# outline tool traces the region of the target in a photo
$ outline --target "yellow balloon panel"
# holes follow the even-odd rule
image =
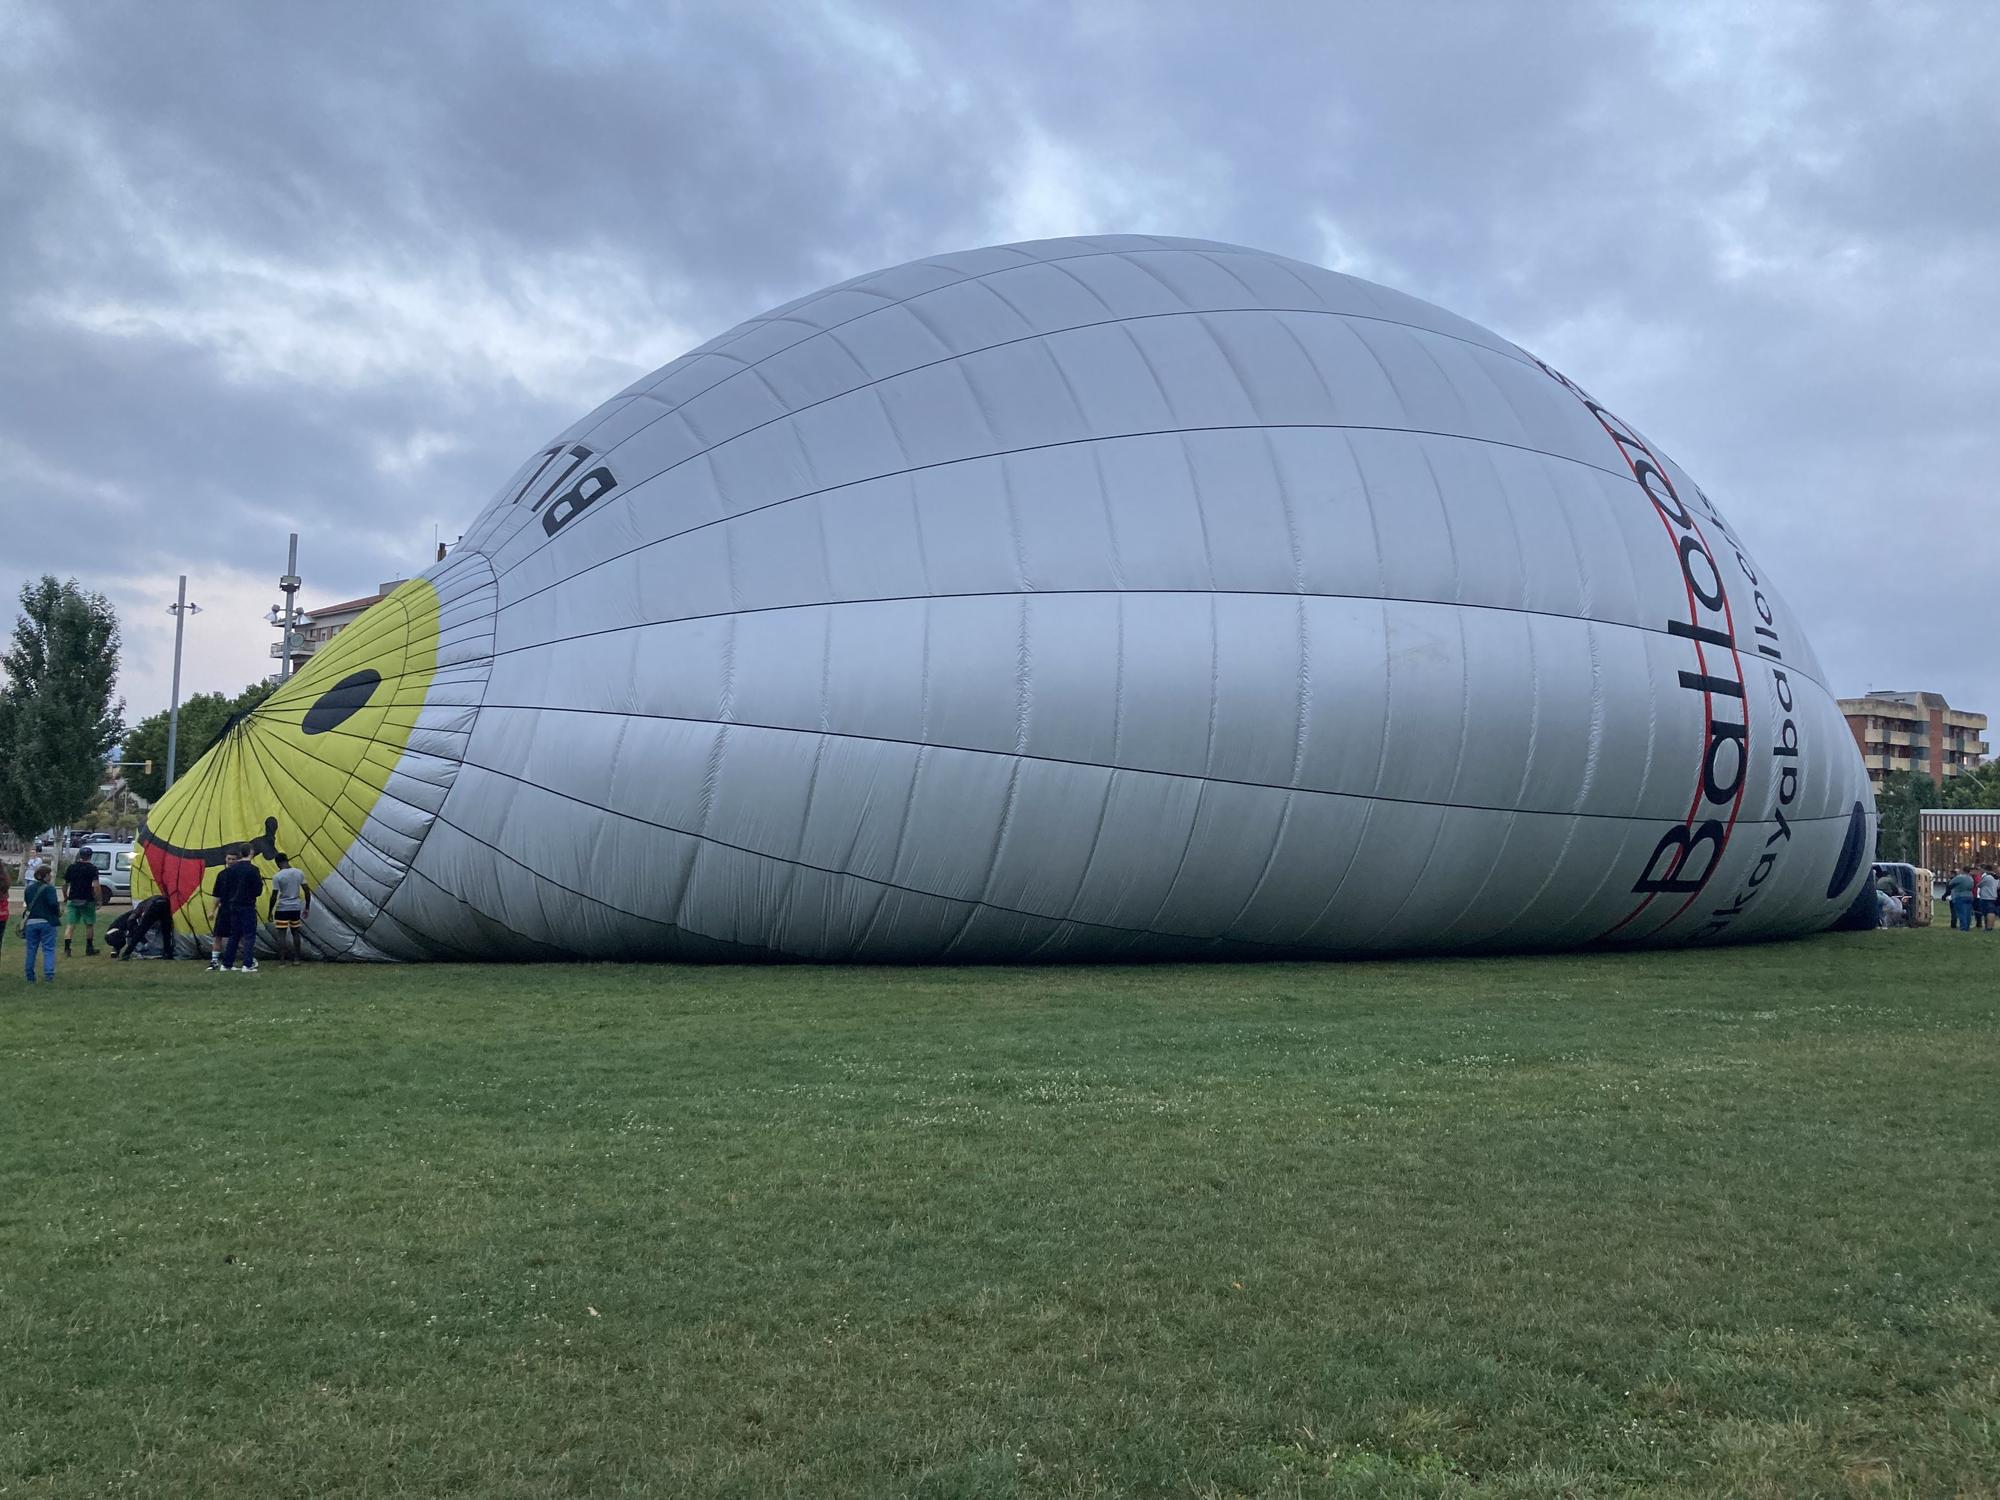
[[[141,858],[134,865],[134,900],[164,892],[184,927],[211,931],[214,922],[213,877],[230,849],[247,844],[268,879],[281,853],[317,888],[352,851],[402,757],[423,706],[437,665],[440,606],[432,585],[420,579],[403,585],[332,640],[265,702],[227,727],[218,742],[153,806],[140,833]]]

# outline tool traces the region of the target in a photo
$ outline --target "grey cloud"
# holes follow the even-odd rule
[[[125,570],[135,547],[195,558],[217,532],[254,540],[263,568],[295,515],[318,583],[341,594],[421,562],[405,552],[426,517],[464,520],[534,444],[633,375],[767,305],[878,264],[1010,233],[1154,230],[1238,240],[1371,274],[1497,328],[1587,384],[1686,463],[1771,565],[1843,692],[1904,678],[2000,713],[2000,671],[1989,652],[1941,653],[1942,635],[1885,629],[1870,597],[1970,610],[1993,590],[2000,557],[1977,481],[1996,461],[1999,209],[1987,184],[2000,134],[1990,43],[1952,6],[1399,5],[1394,7],[857,3],[792,6],[177,6],[54,5],[17,9],[0,90],[0,518],[52,504],[49,474],[125,525],[37,545],[68,568]],[[129,684],[138,708],[164,686]]]

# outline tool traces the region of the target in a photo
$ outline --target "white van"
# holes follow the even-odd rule
[[[101,872],[99,879],[114,898],[131,899],[132,889],[132,866],[136,847],[129,844],[93,843],[87,846],[93,862]]]

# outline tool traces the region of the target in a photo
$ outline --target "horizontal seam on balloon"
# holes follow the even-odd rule
[[[733,359],[736,369],[691,395],[672,403],[653,395],[651,387],[626,393],[652,400],[664,408],[663,415],[674,413],[687,403],[720,388],[741,376],[756,370],[770,360],[812,342],[815,337],[829,337],[840,329],[871,316],[905,306],[922,298],[983,281],[992,276],[1038,264],[1059,264],[1067,261],[1137,254],[1171,253],[1177,247],[1162,247],[1154,250],[1089,250],[1070,256],[1039,258],[1030,257],[1015,265],[997,267],[976,274],[965,274],[940,265],[935,258],[925,258],[908,264],[932,266],[942,270],[950,270],[956,279],[938,286],[927,287],[901,298],[889,298],[883,294],[881,304],[830,324],[817,325],[779,310],[749,318],[736,329],[727,331],[708,342],[730,341],[713,350],[704,345],[677,358],[688,358],[716,354],[747,337],[754,329],[776,322],[788,322],[814,328],[814,333],[753,360]],[[854,283],[882,273],[876,271],[834,286],[787,306],[796,310],[837,292],[855,290]],[[595,432],[599,422],[576,437],[580,441]],[[892,266],[883,271],[900,269]]]
[[[1206,259],[1210,253],[1245,255],[1261,259],[1277,259],[1249,247],[1202,241],[1199,250],[1192,245],[1160,245],[1150,248],[1123,247],[1111,250],[1095,249],[1068,256],[1030,257],[1014,265],[996,267],[974,274],[964,274],[940,265],[933,257],[908,264],[933,266],[943,270],[951,270],[957,279],[939,286],[928,287],[899,298],[890,298],[883,294],[867,293],[884,297],[882,303],[830,324],[823,325],[809,324],[805,319],[776,311],[746,319],[729,343],[712,350],[705,344],[679,358],[687,358],[710,354],[721,355],[723,350],[747,337],[754,328],[781,321],[814,327],[814,334],[748,362],[736,356],[732,361],[739,368],[672,406],[653,395],[650,387],[631,394],[645,396],[672,411],[689,401],[718,389],[740,376],[755,370],[768,361],[799,348],[819,337],[828,336],[849,325],[884,312],[904,307],[911,303],[969,285],[982,283],[993,277],[1025,269],[1032,266],[1057,265],[1088,259],[1120,258],[1147,255],[1185,254]],[[1428,329],[1418,324],[1406,323],[1377,314],[1355,314],[1341,313],[1331,308],[1307,309],[1307,311],[1332,313],[1339,316],[1367,317],[1371,320],[1423,331],[1434,332],[1477,348],[1483,348],[1519,363],[1532,365],[1533,361],[1523,352],[1508,353],[1506,349],[1496,349],[1460,334]],[[835,285],[789,306],[796,309],[822,296],[829,296],[837,292],[856,290],[854,282]],[[1287,274],[1306,286],[1303,279],[1286,267]],[[1173,313],[1163,314],[1135,314],[1131,317],[1169,316]],[[725,332],[709,343],[730,338],[730,332]],[[900,268],[891,267],[868,275],[880,275]],[[1261,309],[1248,308],[1231,311],[1256,311]],[[1047,336],[1043,334],[1029,334],[1028,338]],[[1193,308],[1183,308],[1180,313],[1192,312]],[[1170,288],[1176,295],[1180,295],[1179,288]],[[955,354],[950,358],[961,358],[963,354]],[[865,275],[855,281],[868,279]]]
[[[1145,927],[1132,927],[1074,917],[1060,917],[995,903],[933,891],[852,871],[844,871],[739,845],[710,834],[692,832],[637,815],[619,811],[498,768],[467,760],[461,766],[544,792],[563,801],[630,822],[739,853],[824,874],[837,879],[850,879],[894,891],[1052,923],[1141,936],[1207,944],[1239,943],[1283,952],[1336,954],[1348,951],[1321,945],[1219,935],[1204,936]],[[440,822],[514,863],[531,875],[584,900],[600,900],[556,881],[439,812],[429,815],[434,823]],[[776,947],[752,945],[711,936],[696,929],[652,919],[656,924],[693,933],[703,940],[756,951],[775,952],[803,958]],[[406,873],[416,873],[446,895],[478,910],[482,910],[415,867],[414,861],[406,867]],[[331,763],[310,755],[318,763],[335,770]],[[489,920],[502,920],[482,911]]]
[[[849,879],[930,899],[1058,924],[1200,943],[1239,943],[1291,952],[1336,952],[1343,951],[1311,945],[1218,935],[1206,936],[1056,916],[981,900],[932,891],[857,872],[838,870],[732,843],[711,834],[696,833],[605,807],[592,801],[476,762],[466,762],[466,767],[542,791],[561,800],[661,831],[776,863],[791,865],[838,879]],[[521,861],[495,848],[496,852],[540,878],[547,879]],[[439,814],[439,819],[477,842],[486,842]],[[707,941],[730,943],[734,940],[713,938],[697,933]],[[571,889],[551,879],[549,883],[567,891]],[[572,891],[583,900],[599,899]]]
[[[412,865],[406,870],[406,875],[414,875],[438,891],[447,899],[469,910],[483,920],[505,928],[514,936],[538,949],[558,956],[548,961],[568,961],[578,956],[575,951],[536,938],[512,928],[507,928],[504,920],[463,895],[449,889],[434,877]],[[469,961],[480,961],[475,950],[462,943],[418,933],[400,918],[384,908],[378,910],[377,919],[389,922],[416,940],[434,942],[466,954]],[[365,933],[356,932],[355,943],[365,940]],[[508,858],[503,851],[494,850]]]
[[[828,403],[858,394],[895,379],[1015,345],[1049,339],[1062,334],[1165,318],[1213,316],[1231,314],[1253,315],[1275,313],[1291,313],[1375,322],[1417,333],[1428,333],[1494,354],[1530,369],[1535,368],[1532,361],[1455,334],[1373,314],[1346,312],[1331,308],[1253,307],[1204,309],[1186,308],[1135,314],[1027,333],[1017,337],[949,354],[942,358],[898,370],[790,409],[740,430],[668,465],[634,484],[648,483],[684,465],[752,434]],[[768,360],[812,342],[808,337],[751,363],[738,362],[742,366],[711,386],[671,404],[647,390],[625,393],[609,399],[646,399],[661,407],[661,413],[637,427],[610,450],[629,442],[668,416],[679,415],[687,404],[720,388],[741,376],[755,372]],[[913,296],[831,326],[813,337],[827,336],[850,323],[917,299]],[[586,442],[611,418],[607,416],[575,436],[576,442]],[[526,561],[525,557],[499,574],[502,578]],[[984,276],[956,283],[952,287],[978,283],[984,280]],[[693,423],[683,415],[682,419],[692,431]],[[1150,254],[1172,252],[1140,252]]]
[[[654,916],[625,909],[608,900],[570,887],[439,813],[435,820],[507,861],[536,879],[580,900],[600,906],[618,914],[678,933],[686,933],[702,941],[751,954],[774,954],[798,961],[808,961],[805,956],[770,944],[754,944],[716,936]],[[482,907],[461,893],[453,891],[439,880],[412,864],[408,869],[446,896],[472,909],[487,920],[503,925],[504,919]],[[516,933],[537,946],[565,953],[578,952],[560,945]],[[699,835],[680,834],[704,842],[712,842]],[[391,918],[402,925],[401,918]]]
[[[628,912],[612,903],[576,890],[538,870],[484,838],[445,816],[442,810],[427,814],[420,809],[412,809],[425,816],[431,826],[441,823],[526,871],[532,876],[583,900],[594,901],[624,915],[633,916],[674,931],[689,932],[702,940],[753,953],[776,953],[791,957],[804,957],[770,945],[754,945],[714,936],[677,924],[665,922],[656,917],[648,917],[641,913]],[[517,776],[476,762],[459,760],[460,767],[484,771],[519,785],[536,787],[564,800],[591,807],[615,817],[621,817],[680,836],[714,844],[760,858],[779,859],[807,869],[820,869],[800,861],[785,860],[782,856],[768,855],[704,835],[689,832],[628,815],[616,813],[611,810]],[[405,875],[415,874],[449,898],[460,902],[487,919],[499,923],[503,919],[483,909],[460,893],[453,891],[427,872],[418,868],[414,852],[411,861],[401,866]],[[393,866],[398,863],[357,831],[356,840],[365,844],[387,863]],[[300,751],[308,758],[327,769],[340,772],[341,768],[309,751]],[[530,937],[526,939],[540,947],[553,948],[559,952],[568,952],[558,945],[544,942]],[[936,894],[919,891],[915,888],[895,886],[887,882],[875,882],[916,894]],[[363,928],[356,933],[357,937],[365,936],[367,929]],[[355,738],[363,738],[373,742],[373,736],[348,736]],[[821,870],[821,873],[837,875],[843,872]],[[952,900],[962,899],[939,895],[937,899]],[[858,875],[851,878],[868,880],[868,877]],[[418,839],[418,853],[424,840]],[[398,919],[391,918],[401,925],[405,925]],[[343,733],[336,728],[333,733]],[[428,837],[428,827],[424,838]]]
[[[893,745],[1177,780],[1393,805],[1433,808],[1440,810],[1643,824],[1675,820],[1664,815],[1607,813],[1447,802],[1374,793],[1300,786],[1137,766],[1122,766],[1072,758],[845,731],[772,724],[737,719],[723,720],[623,709],[598,709],[572,706],[490,703],[484,706],[496,712],[543,713],[617,717],[840,739],[873,744]],[[1784,819],[1790,825],[1848,819],[1851,812]],[[540,784],[470,759],[456,762],[534,785]],[[1775,826],[1776,819],[1763,819],[1747,826]],[[633,816],[607,808],[615,816]],[[344,734],[337,727],[328,734]]]
[[[432,829],[440,822],[525,869],[531,868],[523,862],[468,830],[444,817],[443,804],[435,811],[420,808],[388,793],[385,787],[378,795],[382,797],[388,797],[417,814],[424,822],[424,831],[416,837],[408,861],[398,860],[366,836],[365,826],[368,818],[373,816],[373,809],[363,820],[363,827],[352,830],[351,850],[353,844],[359,844],[369,849],[386,865],[401,872],[396,881],[389,882],[389,894],[392,899],[400,879],[415,874],[447,897],[466,906],[487,920],[500,923],[503,919],[488,912],[462,895],[452,891],[426,872],[418,868],[417,859]],[[351,951],[356,944],[366,940],[376,921],[385,919],[407,932],[408,926],[388,911],[383,903],[370,901],[375,908],[373,919],[365,922],[350,922],[346,924],[351,936],[347,951]],[[351,781],[354,775],[351,769],[346,770],[302,747],[292,747],[315,763]],[[266,782],[272,784],[273,796],[278,795],[275,784],[275,779],[257,752],[257,745],[248,734],[243,737],[252,757],[257,761],[260,771]],[[756,948],[746,945],[697,933],[703,940],[722,944],[729,947],[743,948],[753,952],[774,950]],[[572,951],[564,949],[558,944],[548,943],[529,937],[527,941],[539,948],[548,949],[557,953],[568,953]],[[358,887],[351,876],[343,876],[343,882],[359,896],[368,899],[367,894]],[[358,736],[336,728],[333,732],[340,733],[349,738],[360,738],[371,744],[380,743],[374,735]],[[586,900],[594,899],[550,879],[548,883]],[[448,762],[462,768],[468,763],[461,758],[437,756],[433,758]],[[320,827],[333,815],[330,804],[324,810]],[[323,898],[337,910],[343,904],[332,896]],[[312,793],[294,778],[288,778],[311,798]],[[678,930],[689,930],[658,922],[657,918],[643,919]],[[273,743],[271,750],[274,757],[285,747]],[[396,724],[385,715],[383,724],[395,727],[405,727]],[[309,845],[317,839],[318,831],[317,827],[307,840]],[[335,869],[346,860],[345,856],[335,862]],[[463,945],[452,943],[447,946],[462,949]],[[398,753],[398,761],[402,760],[402,752]],[[641,916],[637,912],[624,915]],[[449,789],[448,785],[446,789],[448,799]],[[416,674],[396,674],[399,676]],[[613,910],[623,910],[614,906]]]
[[[1134,433],[1116,433],[1068,439],[1016,449],[998,450],[994,453],[942,460],[935,464],[885,472],[859,481],[852,481],[769,503],[778,504],[848,487],[853,484],[915,472],[920,468],[937,467],[995,457],[1081,443],[1111,441],[1129,437],[1161,436],[1189,432],[1245,430],[1253,431],[1294,429],[1309,430],[1340,430],[1402,432],[1441,437],[1455,437],[1476,442],[1488,443],[1576,463],[1615,478],[1631,481],[1629,476],[1580,458],[1539,449],[1527,444],[1496,438],[1482,438],[1466,434],[1405,427],[1364,424],[1245,423],[1195,427],[1184,427]],[[949,364],[967,356],[954,356],[871,380],[757,423],[685,456],[624,487],[629,493],[670,474],[689,463],[711,456],[731,443],[831,402],[867,392],[904,375]],[[1122,326],[1130,322],[1169,317],[1200,317],[1217,315],[1210,313],[1181,312],[1149,314],[1093,324],[1077,325],[1076,330]],[[677,415],[679,408],[671,408],[662,415],[634,430],[611,448],[595,456],[604,457],[638,436],[667,415]],[[970,353],[980,353],[1047,338],[1052,335],[1038,334],[983,347]],[[505,578],[539,554],[539,546],[495,574],[497,578]],[[524,522],[499,545],[503,547],[527,528]],[[1269,311],[1315,314],[1315,310],[1284,308]],[[1345,318],[1355,315],[1321,311],[1318,315]],[[596,433],[595,426],[577,439],[581,442]],[[1411,325],[1393,324],[1389,326],[1406,327],[1418,332],[1430,331]],[[769,506],[759,506],[737,514],[752,514]],[[683,416],[682,421],[692,430],[692,424]],[[1233,311],[1254,312],[1256,308]],[[586,512],[578,521],[589,519]]]
[[[496,711],[565,713],[621,717],[818,736],[876,744],[889,744],[991,757],[1253,789],[1457,811],[1558,818],[1576,818],[1631,823],[1674,821],[1661,815],[1603,813],[1454,802],[1304,786],[1136,766],[1125,766],[1016,750],[1004,750],[836,730],[763,723],[739,719],[719,720],[625,710],[494,703],[487,705]],[[1845,820],[1851,812],[1785,819],[1789,824]],[[1751,826],[1775,825],[1775,819],[1756,820]]]
[[[723,378],[672,404],[656,396],[650,387],[621,394],[647,398],[671,411],[759,368],[764,363],[794,351],[820,337],[828,337],[855,323],[936,295],[987,282],[994,277],[1038,265],[1060,265],[1084,259],[1121,258],[1142,255],[1187,254],[1207,261],[1211,252],[1165,246],[1159,249],[1094,252],[1076,256],[1058,257],[992,270],[888,301],[833,324],[817,325],[795,316],[761,315],[746,321],[745,327],[787,323],[814,329],[811,335],[750,361],[726,353],[726,348],[689,350],[689,356],[722,358],[738,366]],[[1068,324],[1024,334],[1018,338],[951,353],[941,363],[1010,344],[1083,328],[1107,326],[1139,319],[1221,313],[1300,312],[1363,320],[1435,335],[1532,367],[1532,360],[1515,348],[1493,346],[1462,334],[1376,313],[1359,312],[1324,306],[1310,308],[1256,304],[1246,306],[1214,307],[1189,306],[1157,312],[1135,312],[1088,324]],[[1178,297],[1182,290],[1154,277],[1155,281]],[[1002,296],[1002,301],[1025,323],[1030,320]],[[1225,272],[1254,297],[1254,290],[1231,272]],[[1241,247],[1231,253],[1257,255]]]
[[[617,626],[493,650],[493,659],[601,636],[749,615],[867,605],[989,598],[1169,596],[1270,598],[1406,604],[1451,609],[1474,609],[1672,636],[1668,629],[1639,623],[1500,604],[1438,600],[1407,596],[1286,590],[1137,588],[1053,589],[983,590],[813,601],[707,612]],[[1790,672],[1833,696],[1825,684],[1792,665],[1759,657],[1768,668]],[[516,608],[524,599],[505,606]]]
[[[515,604],[535,597],[637,553],[716,526],[725,525],[785,505],[909,475],[966,464],[987,462],[1060,448],[1224,432],[1315,431],[1370,432],[1457,441],[1504,448],[1582,467],[1619,482],[1639,487],[1636,480],[1584,459],[1495,438],[1409,427],[1335,423],[1245,423],[1172,428],[1067,439],[940,460],[903,469],[886,471],[776,499],[640,543],[522,594]],[[543,553],[537,549],[495,575],[503,579]]]

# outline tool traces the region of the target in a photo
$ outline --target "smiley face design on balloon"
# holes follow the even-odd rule
[[[206,755],[151,809],[140,832],[134,899],[161,891],[185,924],[204,931],[214,921],[211,874],[235,848],[247,845],[268,878],[280,853],[301,869],[315,891],[325,887],[361,844],[417,726],[438,664],[439,592],[429,580],[407,582],[341,633],[263,703],[230,723]]]

